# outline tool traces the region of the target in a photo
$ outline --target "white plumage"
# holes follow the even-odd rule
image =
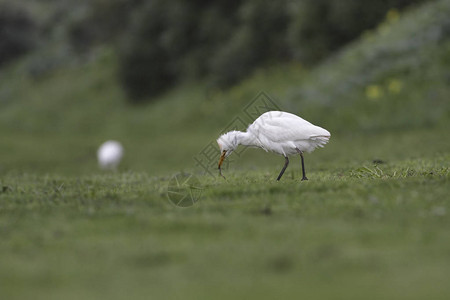
[[[277,179],[278,181],[283,174],[289,163],[288,155],[298,154],[301,155],[303,176],[302,180],[307,180],[305,173],[303,154],[305,152],[311,152],[318,147],[322,147],[328,142],[331,135],[329,131],[313,124],[293,114],[279,111],[271,111],[263,114],[259,117],[248,127],[246,132],[235,131],[231,131],[220,136],[217,141],[221,152],[221,156],[219,162],[219,170],[221,175],[221,165],[224,159],[230,155],[239,145],[261,148],[265,150],[277,153],[285,157],[286,162]]]
[[[102,144],[99,148],[97,152],[97,156],[99,165],[102,169],[116,170],[123,156],[123,148],[121,144],[117,141],[109,140]]]

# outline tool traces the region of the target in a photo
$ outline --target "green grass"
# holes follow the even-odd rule
[[[450,292],[446,279],[450,274],[450,250],[448,186],[449,180],[448,156],[411,160],[358,168],[344,168],[338,164],[328,169],[308,172],[309,181],[299,182],[299,168],[287,173],[281,182],[274,181],[275,170],[227,173],[227,181],[199,175],[204,190],[198,204],[188,208],[176,208],[169,202],[165,192],[166,179],[150,177],[144,173],[129,173],[85,176],[78,178],[57,176],[13,175],[2,177],[0,199],[0,255],[2,294],[4,298],[15,299],[32,297],[41,299],[80,298],[180,298],[187,299],[210,298],[272,298],[280,295],[313,299],[344,299],[352,297],[411,299],[446,299]]]
[[[211,89],[199,83],[186,83],[146,105],[129,106],[115,74],[117,63],[115,53],[109,49],[100,49],[92,61],[60,68],[38,80],[28,74],[27,59],[0,72],[0,299],[97,299],[101,298],[208,299],[262,298],[349,299],[448,299],[450,294],[448,280],[450,273],[449,193],[450,141],[447,137],[450,123],[450,111],[448,19],[445,14],[450,8],[447,1],[436,1],[402,16],[394,23],[387,23],[313,70],[306,70],[298,65],[280,65],[262,69],[240,84],[227,91]],[[330,144],[305,157],[308,181],[302,182],[299,158],[294,156],[281,182],[274,181],[284,162],[282,157],[253,148],[231,156],[224,172],[227,180],[210,176],[195,165],[194,159],[237,115],[246,120],[243,109],[261,90],[265,91],[283,108],[329,130],[332,134]],[[199,202],[188,208],[176,207],[168,200],[166,190],[171,176],[182,171],[194,173],[203,187]],[[97,147],[106,139],[119,139],[124,145],[126,153],[118,174],[98,171],[95,155]],[[209,170],[217,175],[214,161]],[[401,47],[413,43],[416,47]]]

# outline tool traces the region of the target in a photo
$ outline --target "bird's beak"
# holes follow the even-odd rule
[[[225,158],[226,154],[227,151],[225,150],[224,149],[220,157],[218,165],[219,171],[221,168],[221,166]]]
[[[219,164],[218,162],[219,175],[223,177],[224,179],[225,177],[225,175],[224,177],[221,170],[221,166],[225,158],[226,154],[227,151],[225,150],[224,149],[220,157]]]

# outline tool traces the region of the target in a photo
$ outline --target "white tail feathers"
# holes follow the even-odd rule
[[[321,135],[319,136],[311,136],[310,139],[311,140],[315,142],[315,147],[321,147],[321,148],[325,146],[329,141],[330,135],[324,136],[326,135]]]

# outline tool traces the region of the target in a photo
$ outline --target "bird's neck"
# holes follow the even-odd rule
[[[248,146],[257,146],[255,137],[254,136],[254,135],[249,132],[242,132],[238,131],[237,134],[237,140],[239,145]]]

